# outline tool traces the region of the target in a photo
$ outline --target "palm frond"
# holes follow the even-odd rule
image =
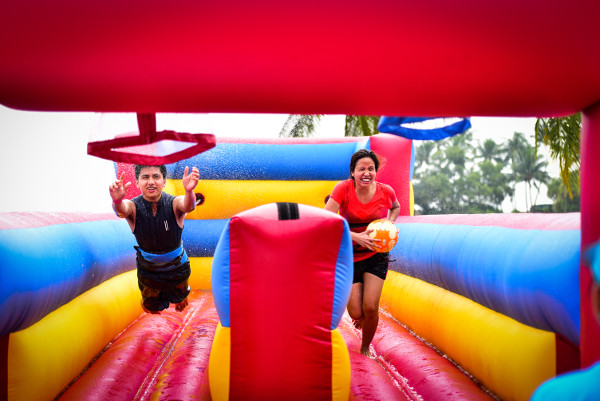
[[[374,135],[378,133],[377,128],[379,122],[380,116],[365,116],[347,115],[345,121],[345,136],[370,136]]]
[[[322,115],[303,115],[291,114],[284,124],[279,134],[279,137],[309,137],[313,135]]]
[[[581,112],[565,117],[542,119],[537,119],[535,127],[535,144],[537,153],[537,145],[540,141],[549,147],[551,157],[559,162],[561,179],[568,190],[570,198],[572,198],[571,184],[570,182],[571,172],[579,169],[580,157]]]

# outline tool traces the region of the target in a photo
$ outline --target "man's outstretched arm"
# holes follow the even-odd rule
[[[120,217],[124,218],[133,214],[133,202],[129,200],[125,199],[126,194],[131,182],[127,182],[126,184],[123,184],[124,174],[123,172],[118,180],[117,180],[109,186],[109,192],[113,202],[112,205],[113,209],[119,218]]]
[[[196,197],[193,191],[196,187],[198,183],[199,179],[199,171],[196,167],[192,167],[191,173],[186,165],[183,176],[182,182],[186,195],[177,197],[177,203],[176,207],[178,211],[185,214],[190,212],[194,210],[196,205]]]

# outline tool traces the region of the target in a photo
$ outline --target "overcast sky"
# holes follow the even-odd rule
[[[19,111],[0,106],[0,134],[3,142],[0,148],[0,165],[5,176],[0,206],[0,212],[19,211],[70,211],[111,212],[107,186],[114,178],[113,162],[87,155],[87,143],[112,137],[117,134],[138,130],[135,114],[68,113]],[[195,133],[212,133],[219,137],[277,137],[288,115],[278,114],[158,114],[156,128]],[[528,139],[533,132],[534,118],[489,118],[473,117],[472,122],[475,139],[492,138],[501,143],[516,131],[522,132]],[[324,117],[315,134],[320,137],[343,137],[344,116],[336,115]],[[540,195],[538,203],[545,203],[545,193]],[[525,210],[524,199],[519,208]]]

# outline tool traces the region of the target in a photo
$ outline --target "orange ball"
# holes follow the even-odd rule
[[[395,225],[386,219],[379,219],[372,222],[368,225],[367,230],[373,229],[373,231],[368,235],[372,238],[382,240],[377,244],[382,247],[376,250],[382,254],[384,252],[388,252],[393,249],[397,242],[398,238],[398,233],[399,231]]]

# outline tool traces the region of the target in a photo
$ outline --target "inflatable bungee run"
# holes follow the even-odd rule
[[[135,269],[135,240],[126,222],[113,215],[14,213],[1,215],[0,260],[2,268],[1,316],[5,399],[60,400],[287,399],[383,400],[488,399],[526,400],[539,384],[576,364],[579,333],[578,279],[580,235],[579,214],[529,215],[412,216],[411,174],[413,154],[412,140],[381,133],[370,138],[250,140],[220,139],[212,150],[168,166],[167,193],[182,195],[181,175],[185,166],[198,166],[202,178],[195,190],[199,205],[186,217],[183,241],[192,265],[190,305],[181,314],[172,307],[158,315],[142,313]],[[344,312],[351,284],[352,254],[346,221],[322,209],[335,183],[349,177],[349,156],[362,147],[378,152],[383,162],[377,178],[395,187],[403,214],[396,220],[400,240],[391,253],[390,271],[382,295],[380,324],[372,345],[375,360],[360,355],[360,334]],[[133,177],[132,165],[117,163],[115,173]],[[131,186],[127,197],[136,197],[138,189]]]
[[[12,400],[346,399],[369,400],[528,399],[539,384],[561,372],[585,368],[600,360],[600,327],[594,319],[590,298],[591,273],[580,257],[600,240],[600,23],[600,3],[594,0],[506,0],[502,2],[373,0],[369,2],[328,1],[139,1],[0,1],[0,104],[16,109],[57,112],[137,112],[140,137],[110,143],[148,145],[162,138],[192,142],[190,134],[152,131],[155,113],[271,113],[371,115],[414,118],[482,116],[555,117],[581,112],[581,214],[525,214],[412,216],[410,184],[412,151],[411,141],[390,135],[332,140],[235,140],[223,138],[193,145],[206,152],[169,165],[167,192],[181,194],[181,172],[187,163],[201,169],[197,194],[198,208],[186,218],[183,242],[192,264],[190,305],[180,314],[171,308],[160,315],[142,314],[135,273],[134,238],[125,222],[112,214],[58,213],[5,213],[0,215],[0,399]],[[401,239],[393,250],[381,301],[380,323],[372,345],[375,360],[359,355],[360,335],[342,311],[348,288],[347,230],[342,219],[321,209],[336,182],[348,177],[349,156],[360,147],[371,148],[386,160],[378,179],[393,186],[403,208],[396,225]],[[131,165],[117,164],[115,170],[132,180]],[[544,58],[566,49],[569,57]],[[99,151],[90,142],[88,154]]]

